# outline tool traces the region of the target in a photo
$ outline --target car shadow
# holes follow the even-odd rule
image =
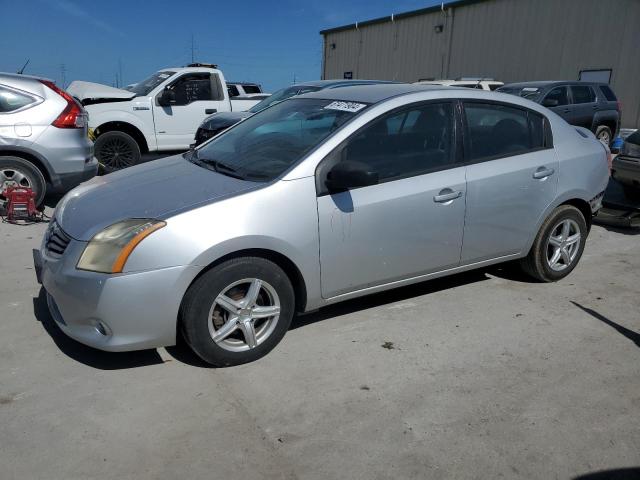
[[[586,474],[576,477],[572,480],[636,480],[640,479],[640,468],[636,467],[632,467],[626,468],[599,471]]]
[[[311,313],[296,315],[291,322],[290,330],[301,328],[327,319],[418,297],[457,287],[488,280],[487,270],[475,270],[415,284],[346,301],[325,307]],[[41,322],[45,330],[64,354],[77,361],[93,368],[104,370],[111,370],[135,368],[164,363],[157,350],[148,350],[117,353],[101,351],[84,345],[70,338],[63,333],[51,316],[47,307],[45,290],[41,289],[38,297],[33,299],[34,311],[37,320]],[[189,347],[179,333],[176,345],[164,348],[168,354],[177,361],[191,366],[202,368],[214,368],[198,357]]]
[[[33,298],[33,306],[35,316],[60,350],[63,353],[73,360],[99,370],[111,370],[128,369],[164,363],[157,350],[147,350],[117,353],[101,351],[82,344],[70,338],[62,332],[50,314],[47,305],[45,290],[41,288],[38,296]]]
[[[636,346],[640,348],[640,334],[621,325],[620,325],[604,316],[592,309],[587,307],[585,307],[575,301],[571,301],[572,304],[590,315],[595,318],[611,327],[619,333],[635,343]]]
[[[435,293],[444,290],[490,279],[483,270],[477,270],[457,274],[390,290],[345,301],[324,307],[314,312],[298,315],[293,319],[289,330],[293,330],[337,316],[341,316],[360,311]]]

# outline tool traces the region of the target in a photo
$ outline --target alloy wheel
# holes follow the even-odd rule
[[[32,183],[29,177],[19,170],[14,168],[4,168],[0,170],[0,196],[6,188],[11,186],[29,188],[33,188]]]
[[[602,131],[598,136],[598,139],[604,144],[608,146],[609,146],[610,142],[610,134],[605,130],[606,131]]]
[[[279,298],[274,288],[265,281],[255,278],[250,278],[237,281],[226,287],[215,299],[210,309],[208,319],[208,328],[212,339],[217,345],[226,350],[234,352],[239,352],[253,349],[264,343],[274,330],[278,321],[281,307]]]
[[[119,169],[133,166],[135,162],[135,158],[134,149],[125,141],[119,138],[109,138],[102,146],[100,150],[100,161],[104,164],[114,169]]]
[[[579,226],[573,219],[565,219],[558,223],[552,230],[547,243],[547,263],[552,270],[559,272],[564,270],[572,265],[580,249],[581,239],[581,234]]]

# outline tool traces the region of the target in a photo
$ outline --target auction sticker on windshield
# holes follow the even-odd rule
[[[324,107],[324,109],[336,110],[349,112],[353,113],[357,112],[361,110],[367,106],[366,104],[351,102],[339,101],[335,101]]]

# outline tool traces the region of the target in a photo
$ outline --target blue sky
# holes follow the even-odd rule
[[[294,76],[299,81],[319,79],[320,75],[322,45],[319,30],[433,5],[441,2],[432,0],[309,0],[298,2],[291,0],[272,1],[164,0],[149,1],[133,0],[80,1],[76,0],[0,0],[3,23],[0,39],[0,71],[16,72],[29,57],[30,61],[25,73],[45,76],[61,83],[63,64],[67,83],[77,79],[113,84],[121,62],[123,84],[132,83],[161,68],[189,63],[191,59],[191,34],[194,38],[196,61],[218,63],[228,79],[239,81],[257,81],[271,91],[292,83]]]

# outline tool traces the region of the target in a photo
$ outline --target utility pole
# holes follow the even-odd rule
[[[122,84],[123,84],[122,66],[122,62],[120,57],[118,60],[119,82]],[[124,85],[118,85],[119,88],[123,86]]]
[[[194,61],[195,55],[194,36],[192,32],[191,37],[191,62],[192,64],[196,61]]]
[[[63,90],[66,86],[66,66],[63,62],[60,66],[61,82],[61,87]]]

